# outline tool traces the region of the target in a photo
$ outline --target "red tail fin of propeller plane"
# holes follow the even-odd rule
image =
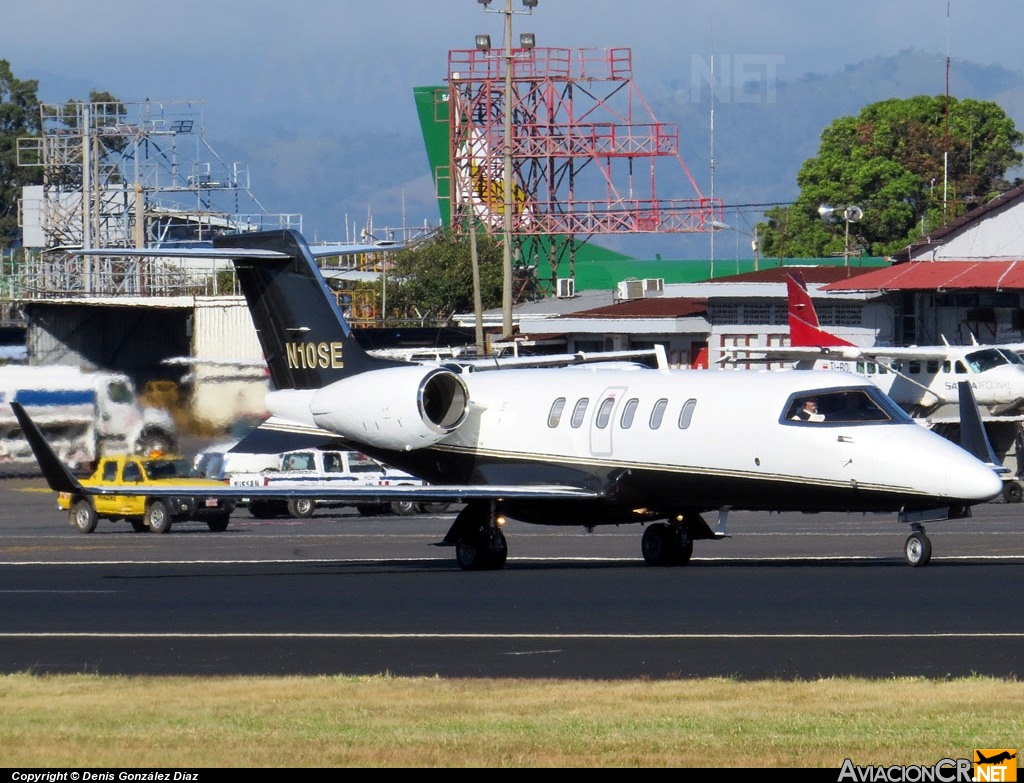
[[[791,347],[823,347],[850,346],[854,344],[821,329],[816,312],[802,275],[798,270],[787,273],[788,317]]]

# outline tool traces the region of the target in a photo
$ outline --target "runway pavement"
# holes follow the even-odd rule
[[[607,678],[716,676],[802,678],[825,676],[953,676],[979,674],[1019,677],[1024,669],[1024,635],[1012,621],[1024,595],[1024,505],[987,504],[970,519],[927,526],[935,548],[931,566],[915,569],[904,564],[901,547],[908,531],[887,515],[777,515],[734,512],[728,540],[697,543],[692,564],[681,568],[649,568],[640,557],[641,527],[568,529],[508,524],[509,563],[502,572],[461,572],[451,549],[432,546],[442,538],[453,516],[362,518],[350,511],[320,512],[310,520],[257,521],[240,509],[225,533],[211,533],[200,522],[178,525],[167,535],[133,532],[128,524],[101,522],[93,535],[75,532],[38,478],[0,480],[0,671],[89,672],[128,674],[368,674]]]

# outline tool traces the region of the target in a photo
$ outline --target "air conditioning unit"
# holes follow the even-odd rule
[[[643,280],[644,286],[644,296],[655,296],[663,294],[664,290],[664,278],[648,278]]]
[[[575,294],[575,280],[572,278],[558,278],[556,281],[557,285],[556,290],[556,298],[572,298]]]
[[[625,300],[640,298],[644,297],[644,280],[626,280],[618,283],[618,298]]]

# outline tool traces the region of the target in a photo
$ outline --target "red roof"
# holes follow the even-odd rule
[[[1024,260],[1012,261],[945,261],[909,262],[869,272],[823,286],[822,291],[863,291],[883,293],[889,291],[947,291],[966,290],[1015,291],[1024,292]]]

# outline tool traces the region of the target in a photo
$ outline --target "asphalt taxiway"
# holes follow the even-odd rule
[[[211,533],[200,523],[181,524],[165,535],[133,532],[128,524],[102,522],[87,536],[69,526],[40,479],[0,479],[0,672],[92,672],[108,674],[365,674],[599,678],[893,676],[1020,676],[1024,671],[1024,637],[1013,620],[1024,595],[1024,505],[995,503],[977,507],[971,519],[928,525],[935,551],[930,566],[911,569],[901,557],[907,530],[887,515],[732,513],[728,540],[697,542],[693,561],[686,567],[652,568],[640,556],[641,527],[563,528],[508,524],[509,562],[501,572],[462,572],[449,548],[437,547],[453,515],[361,518],[350,510],[320,511],[310,520],[255,520],[239,509],[224,533]]]

